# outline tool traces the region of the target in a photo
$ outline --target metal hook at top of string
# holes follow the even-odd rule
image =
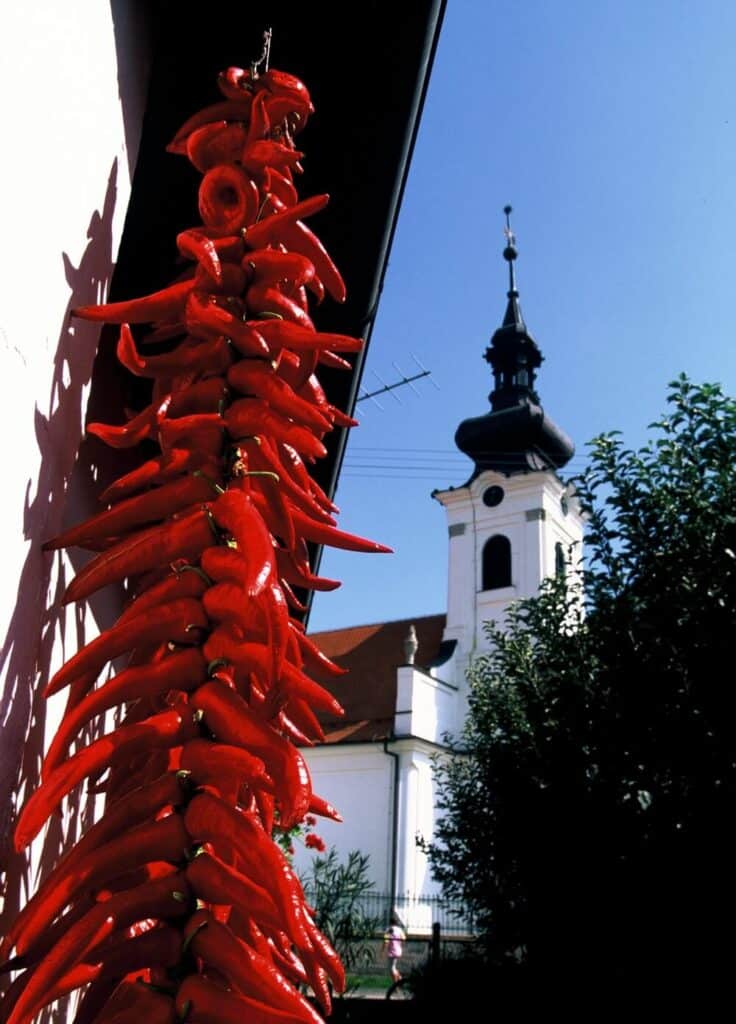
[[[263,46],[261,54],[259,58],[251,62],[250,67],[251,77],[254,79],[258,77],[260,65],[264,65],[262,69],[264,73],[269,70],[270,54],[272,38],[272,28],[270,27],[263,31]]]

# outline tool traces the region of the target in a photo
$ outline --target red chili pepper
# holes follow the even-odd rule
[[[186,155],[197,170],[204,174],[218,164],[238,162],[245,146],[249,134],[243,123],[220,120],[211,122],[191,132],[186,141]]]
[[[309,812],[328,818],[337,822],[342,822],[343,819],[339,812],[329,803],[312,792],[308,808]]]
[[[122,449],[133,447],[145,439],[155,436],[159,423],[166,415],[171,398],[168,396],[160,402],[151,404],[124,424],[120,425],[111,425],[100,423],[89,423],[86,428],[87,433],[98,437],[111,448]]]
[[[307,565],[306,569],[296,563],[292,552],[281,548],[276,550],[276,556],[279,576],[281,580],[301,588],[324,592],[332,591],[342,586],[340,581],[313,575]]]
[[[81,963],[61,977],[52,990],[52,998],[56,999],[82,986],[99,979],[118,979],[140,970],[153,967],[162,968],[176,967],[181,957],[183,940],[180,932],[169,926],[163,926],[133,937],[114,937],[98,947],[90,956],[90,962]]]
[[[290,628],[299,646],[308,670],[318,675],[323,674],[333,677],[339,677],[347,673],[347,669],[338,665],[324,654],[317,645],[309,636],[304,633],[300,624],[290,620]]]
[[[351,372],[353,368],[352,364],[347,360],[337,355],[335,351],[326,350],[320,350],[318,357],[318,362],[323,365],[331,368]]]
[[[208,616],[215,623],[232,622],[244,630],[250,630],[253,623],[252,603],[245,588],[237,583],[227,580],[215,584],[208,589],[203,599],[203,605]]]
[[[44,760],[42,778],[46,779],[59,765],[64,758],[73,739],[93,718],[111,708],[145,696],[152,698],[171,690],[191,691],[207,679],[207,664],[199,647],[192,647],[177,651],[157,663],[147,663],[137,667],[129,668],[113,677],[101,687],[88,694],[70,713],[65,714]]]
[[[186,325],[191,335],[197,338],[214,341],[221,345],[224,338],[230,339],[241,354],[250,357],[270,357],[270,350],[262,335],[253,326],[246,323],[224,308],[216,301],[215,297],[199,291],[192,291],[186,306]]]
[[[252,99],[248,93],[243,93],[237,98],[232,98],[207,107],[188,118],[177,132],[172,141],[166,148],[167,152],[184,155],[186,151],[186,140],[192,132],[203,125],[211,122],[224,120],[233,121],[249,121]]]
[[[164,642],[191,643],[194,635],[191,630],[205,628],[210,624],[200,601],[192,598],[183,598],[172,602],[163,608],[153,617],[143,613],[105,631],[82,648],[56,672],[44,690],[44,696],[48,697],[62,689],[75,678],[88,672],[100,671],[105,664],[135,647]]]
[[[49,994],[57,980],[84,955],[90,947],[106,939],[115,927],[111,918],[97,916],[93,921],[88,922],[89,914],[77,923],[76,927],[84,923],[86,927],[80,949],[68,948],[71,934],[77,939],[74,927],[60,939],[42,962],[31,973],[24,987],[15,1000],[13,1007],[6,1019],[6,1024],[29,1024],[37,1012],[45,1006],[51,998]]]
[[[191,937],[190,947],[193,954],[221,973],[243,994],[290,1013],[307,1024],[324,1024],[311,1005],[270,961],[235,936],[228,926],[216,921],[207,911],[201,910],[192,917],[186,926],[185,939]]]
[[[100,501],[106,503],[115,503],[147,487],[161,484],[196,469],[201,469],[206,473],[216,473],[220,464],[210,456],[197,451],[173,448],[158,456],[147,461],[135,469],[119,478],[105,489],[100,496]]]
[[[345,992],[346,980],[345,970],[338,954],[324,935],[315,925],[309,914],[305,913],[306,922],[312,947],[317,958],[328,975],[336,992],[341,993]]]
[[[288,170],[302,172],[300,161],[304,154],[273,140],[262,138],[249,142],[241,152],[240,161],[245,169],[250,175],[259,175],[266,167],[273,168],[282,173]]]
[[[158,991],[147,985],[136,982],[129,986],[141,992],[132,1005],[121,1006],[117,1004],[104,1007],[100,1014],[91,1024],[139,1024],[144,1021],[148,1024],[180,1024],[173,998],[165,993]],[[75,1024],[79,1024],[76,1014]]]
[[[220,268],[221,280],[212,276],[204,266],[198,265],[195,271],[194,280],[195,290],[205,292],[218,299],[226,306],[237,304],[242,307],[241,293],[243,293],[250,277],[240,265],[240,262],[226,261],[224,255]],[[219,247],[224,250],[229,248],[231,243],[224,247]],[[226,239],[233,237],[225,235]]]
[[[272,67],[262,75],[259,81],[261,86],[267,88],[273,95],[286,97],[295,105],[295,109],[309,113],[314,113],[314,108],[306,86],[296,77]]]
[[[222,283],[222,268],[219,255],[213,241],[203,233],[194,229],[181,231],[176,240],[177,247],[181,255],[195,260],[206,269],[212,278],[218,283]]]
[[[276,785],[282,825],[289,827],[301,820],[308,806],[311,792],[311,781],[306,763],[299,751],[285,740],[266,723],[258,719],[242,698],[217,681],[211,681],[198,689],[192,697],[192,707],[203,712],[206,725],[217,736],[218,740],[251,751],[263,760]]]
[[[199,566],[185,564],[173,566],[171,571],[158,581],[140,589],[118,618],[118,625],[146,611],[173,600],[184,598],[201,598],[212,582]]]
[[[304,613],[308,611],[307,606],[298,599],[292,587],[284,578],[279,580],[279,584],[287,601],[289,608],[300,613]]]
[[[286,706],[291,720],[300,731],[309,740],[309,745],[324,741],[325,735],[320,723],[308,703],[302,698],[290,696]]]
[[[287,284],[296,287],[309,284],[315,278],[315,269],[310,260],[300,254],[285,252],[275,249],[262,249],[249,252],[242,260],[242,267],[252,274],[254,281],[272,286]]]
[[[54,948],[35,969],[7,1024],[26,1024],[42,1005],[45,994],[66,972],[84,960],[87,955],[109,937],[113,932],[145,919],[154,918],[164,921],[184,916],[191,911],[191,892],[184,873],[175,873],[140,885],[120,893],[115,893],[107,900],[96,905],[64,934]]]
[[[225,235],[233,234],[254,223],[258,214],[258,188],[243,168],[236,164],[217,164],[206,173],[199,187],[199,212],[205,225]]]
[[[215,581],[235,583],[241,588],[247,598],[255,598],[261,593],[269,581],[275,574],[275,561],[273,545],[268,546],[262,545],[258,555],[248,548],[243,551],[227,547],[217,547],[209,548],[202,554],[201,563],[203,571]]]
[[[135,986],[132,982],[120,982],[117,978],[101,977],[92,981],[79,999],[74,1019],[74,1024],[94,1024],[99,1015],[99,1024],[104,1020],[109,1012],[113,1012],[113,1006],[115,1002],[120,1001],[120,1009],[122,1009],[122,991]]]
[[[272,898],[282,915],[292,940],[299,945],[310,941],[303,910],[304,894],[296,875],[278,846],[248,815],[236,810],[211,794],[202,793],[195,795],[187,807],[184,817],[187,832],[195,842],[209,842],[215,846],[220,838],[228,841],[239,859],[238,870],[255,883],[265,887],[273,886]]]
[[[288,547],[293,546],[296,542],[296,535],[290,511],[279,485],[279,481],[269,475],[242,476],[236,482],[249,496],[272,536]]]
[[[279,488],[290,501],[305,512],[334,525],[335,521],[316,501],[311,494],[303,489],[286,469],[274,447],[265,435],[256,435],[239,440],[238,448],[246,451],[249,468],[257,471],[274,473],[278,479]]]
[[[299,453],[289,444],[275,442],[274,446],[279,454],[284,468],[292,477],[296,483],[309,493],[328,513],[339,513],[339,509],[311,477]]]
[[[175,520],[142,531],[113,545],[87,563],[67,587],[62,604],[81,600],[107,584],[140,574],[151,569],[167,565],[180,559],[196,559],[205,548],[217,542],[212,530],[208,509],[202,509]]]
[[[291,298],[275,287],[264,285],[259,285],[254,283],[248,287],[245,295],[248,312],[251,317],[266,314],[277,314],[288,322],[292,322],[310,331],[315,331],[314,324],[306,309],[306,295],[303,303]]]
[[[189,371],[212,374],[224,374],[232,363],[233,357],[227,342],[222,337],[214,337],[203,340],[196,338],[186,338],[168,353],[157,356],[143,356],[137,351],[133,337],[127,324],[122,324],[117,347],[117,356],[122,365],[137,377],[162,378],[173,373]],[[218,400],[222,398],[221,394],[214,400],[214,409],[198,408],[197,396],[185,393],[176,396],[168,395],[169,403],[174,402],[174,408],[168,414],[172,416],[184,415],[190,412],[216,411]],[[205,389],[208,393],[213,384],[207,384]],[[207,405],[211,400],[207,393]],[[192,404],[195,408],[186,408]]]
[[[329,201],[329,195],[323,194],[310,197],[297,203],[293,206],[268,216],[249,226],[244,233],[244,238],[247,246],[252,249],[261,249],[273,244],[280,244],[283,240],[283,233],[286,227],[303,217],[309,216],[318,212],[325,208]],[[311,259],[310,253],[305,253],[306,257]]]
[[[74,316],[87,320],[110,323],[142,323],[180,318],[192,286],[191,280],[184,280],[144,297],[113,303],[76,307],[71,311]]]
[[[263,177],[262,193],[272,193],[287,207],[295,205],[298,201],[298,195],[291,178],[271,168],[266,168]],[[316,277],[313,280],[319,302],[324,296],[324,288]]]
[[[165,419],[159,424],[158,439],[164,453],[176,449],[187,449],[198,454],[200,458],[216,458],[221,454],[224,436],[224,422],[219,414],[202,413],[185,416],[172,420]]]
[[[207,903],[236,906],[243,914],[276,927],[281,927],[281,915],[270,893],[247,876],[227,864],[214,853],[202,850],[191,860],[186,869],[186,877],[195,896]]]
[[[15,848],[19,853],[33,840],[63,798],[84,778],[96,772],[100,772],[114,762],[125,763],[142,751],[176,747],[197,735],[198,727],[187,707],[183,706],[154,715],[140,723],[121,726],[83,749],[62,764],[31,794],[20,815],[15,832]]]
[[[332,1009],[331,993],[328,983],[328,975],[315,952],[310,949],[299,949],[299,956],[307,975],[310,984],[314,992],[317,1002],[328,1017],[331,1013]]]
[[[64,871],[73,870],[82,858],[111,840],[123,830],[131,828],[157,814],[164,808],[181,804],[185,795],[183,780],[174,773],[167,773],[126,796],[125,802],[108,807],[101,818],[91,826],[61,860],[46,878],[49,885]],[[0,963],[7,959],[23,924],[23,910],[12,923],[0,946]],[[61,930],[66,931],[71,923],[69,917],[60,919],[66,922]]]
[[[317,331],[287,319],[270,318],[265,320],[249,321],[259,332],[271,348],[284,347],[298,353],[302,352],[330,350],[349,352],[359,352],[364,344],[364,340],[346,335]]]
[[[212,499],[215,495],[215,488],[221,481],[196,471],[192,474],[130,498],[68,530],[42,545],[44,551],[75,546],[87,546],[90,542],[94,543],[123,535],[138,527],[156,522]]]
[[[23,921],[15,943],[18,953],[22,955],[53,921],[57,914],[76,897],[82,887],[93,889],[116,878],[141,865],[154,861],[165,861],[174,864],[184,859],[185,852],[191,844],[181,815],[173,813],[159,821],[147,822],[129,830],[89,853],[56,875],[51,882],[44,883],[22,911]]]
[[[217,498],[211,508],[212,517],[220,528],[230,533],[236,542],[239,552],[245,555],[257,569],[258,579],[267,565],[271,573],[275,567],[273,545],[271,537],[261,517],[247,496],[240,489],[230,488]]]
[[[372,553],[393,553],[391,548],[373,541],[339,530],[331,526],[311,519],[299,509],[295,507],[291,511],[297,533],[306,540],[347,550]]]
[[[281,228],[281,240],[288,250],[300,253],[308,258],[314,265],[318,276],[333,299],[339,302],[344,302],[347,294],[342,276],[323,245],[314,233],[300,220],[289,219]],[[281,203],[272,195],[269,200],[275,216],[282,216]]]
[[[250,99],[254,84],[250,71],[233,66],[218,74],[217,83],[220,90],[228,99],[239,100],[246,94]]]
[[[271,718],[277,725],[282,734],[294,744],[301,747],[311,747],[315,745],[313,739],[300,729],[283,708]]]
[[[288,1024],[295,1019],[293,1011],[281,1011],[245,995],[227,991],[200,975],[189,975],[180,986],[176,998],[176,1005],[180,1020],[184,1020],[192,1024],[245,1024]]]
[[[279,377],[270,364],[254,360],[242,360],[232,366],[228,372],[228,383],[242,393],[264,399],[274,411],[285,414],[296,422],[316,431],[324,432],[331,429],[331,423],[313,404],[297,395],[285,380]]]
[[[225,627],[220,627],[213,632],[204,645],[205,656],[213,660],[222,657],[229,661],[242,673],[254,672],[264,683],[264,689],[268,688],[271,664],[271,653],[267,645],[261,643],[237,642],[230,631]],[[336,715],[344,715],[344,710],[337,700],[326,690],[288,662],[284,661],[280,675],[273,680],[273,684],[286,699],[293,696],[299,697],[307,701],[317,709]]]
[[[253,434],[266,434],[291,445],[298,451],[312,458],[326,457],[327,449],[308,429],[298,426],[271,410],[267,403],[258,398],[244,398],[234,401],[223,417],[228,431],[233,440]]]
[[[220,779],[234,778],[238,786],[245,784],[249,787],[271,793],[274,787],[271,778],[267,773],[262,759],[241,748],[220,742],[214,743],[208,740],[196,738],[184,744],[181,752],[180,765],[182,771],[190,772],[196,784],[217,784]]]

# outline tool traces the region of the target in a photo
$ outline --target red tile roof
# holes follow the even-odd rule
[[[385,739],[392,734],[396,697],[396,668],[405,663],[404,643],[411,625],[415,626],[419,645],[415,660],[416,666],[425,667],[431,664],[438,654],[446,619],[444,613],[310,634],[311,638],[326,655],[348,670],[348,674],[337,679],[315,678],[337,698],[345,709],[344,718],[320,716],[328,743],[365,742]]]

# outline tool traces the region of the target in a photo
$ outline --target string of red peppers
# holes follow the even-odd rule
[[[132,373],[152,380],[153,402],[123,426],[92,424],[88,430],[116,449],[154,440],[161,452],[117,480],[101,495],[108,508],[44,545],[48,550],[77,545],[96,552],[65,591],[64,603],[83,600],[107,584],[129,580],[134,596],[115,625],[78,651],[49,681],[46,696],[68,689],[66,713],[44,761],[41,783],[22,809],[15,835],[16,848],[23,851],[80,781],[107,795],[104,815],[56,865],[0,944],[5,970],[20,970],[0,1006],[0,1019],[8,1024],[26,1024],[57,998],[85,986],[75,1024],[138,1024],[144,1013],[151,1024],[304,1021],[321,1019],[302,992],[309,985],[325,1013],[330,1013],[330,985],[342,992],[345,973],[332,947],[316,928],[299,881],[272,834],[316,814],[339,819],[338,812],[314,793],[299,746],[323,739],[316,711],[342,712],[338,703],[308,672],[342,673],[315,646],[291,612],[302,610],[292,588],[333,589],[338,583],[313,575],[306,550],[308,541],[362,551],[390,550],[336,529],[335,506],[309,475],[308,464],[327,453],[322,440],[328,430],[354,422],[330,404],[315,374],[318,364],[347,365],[339,353],[358,351],[361,340],[316,330],[307,298],[345,300],[345,287],[336,266],[303,219],[326,206],[326,194],[300,201],[293,182],[301,157],[292,139],[313,110],[306,87],[289,74],[228,68],[217,80],[224,99],[188,119],[167,149],[186,156],[203,175],[199,191],[200,226],[181,232],[176,246],[195,266],[173,285],[145,298],[75,310],[84,319],[120,323],[118,359]],[[124,705],[122,725],[83,747],[80,732],[100,714]],[[106,666],[126,653],[127,669],[99,683]],[[145,344],[174,338],[170,351],[150,356]],[[148,325],[136,340],[129,324]]]

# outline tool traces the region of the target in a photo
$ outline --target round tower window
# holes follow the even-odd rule
[[[488,507],[492,508],[498,506],[502,501],[504,497],[504,492],[503,488],[497,485],[493,485],[485,490],[482,497],[483,503]]]

